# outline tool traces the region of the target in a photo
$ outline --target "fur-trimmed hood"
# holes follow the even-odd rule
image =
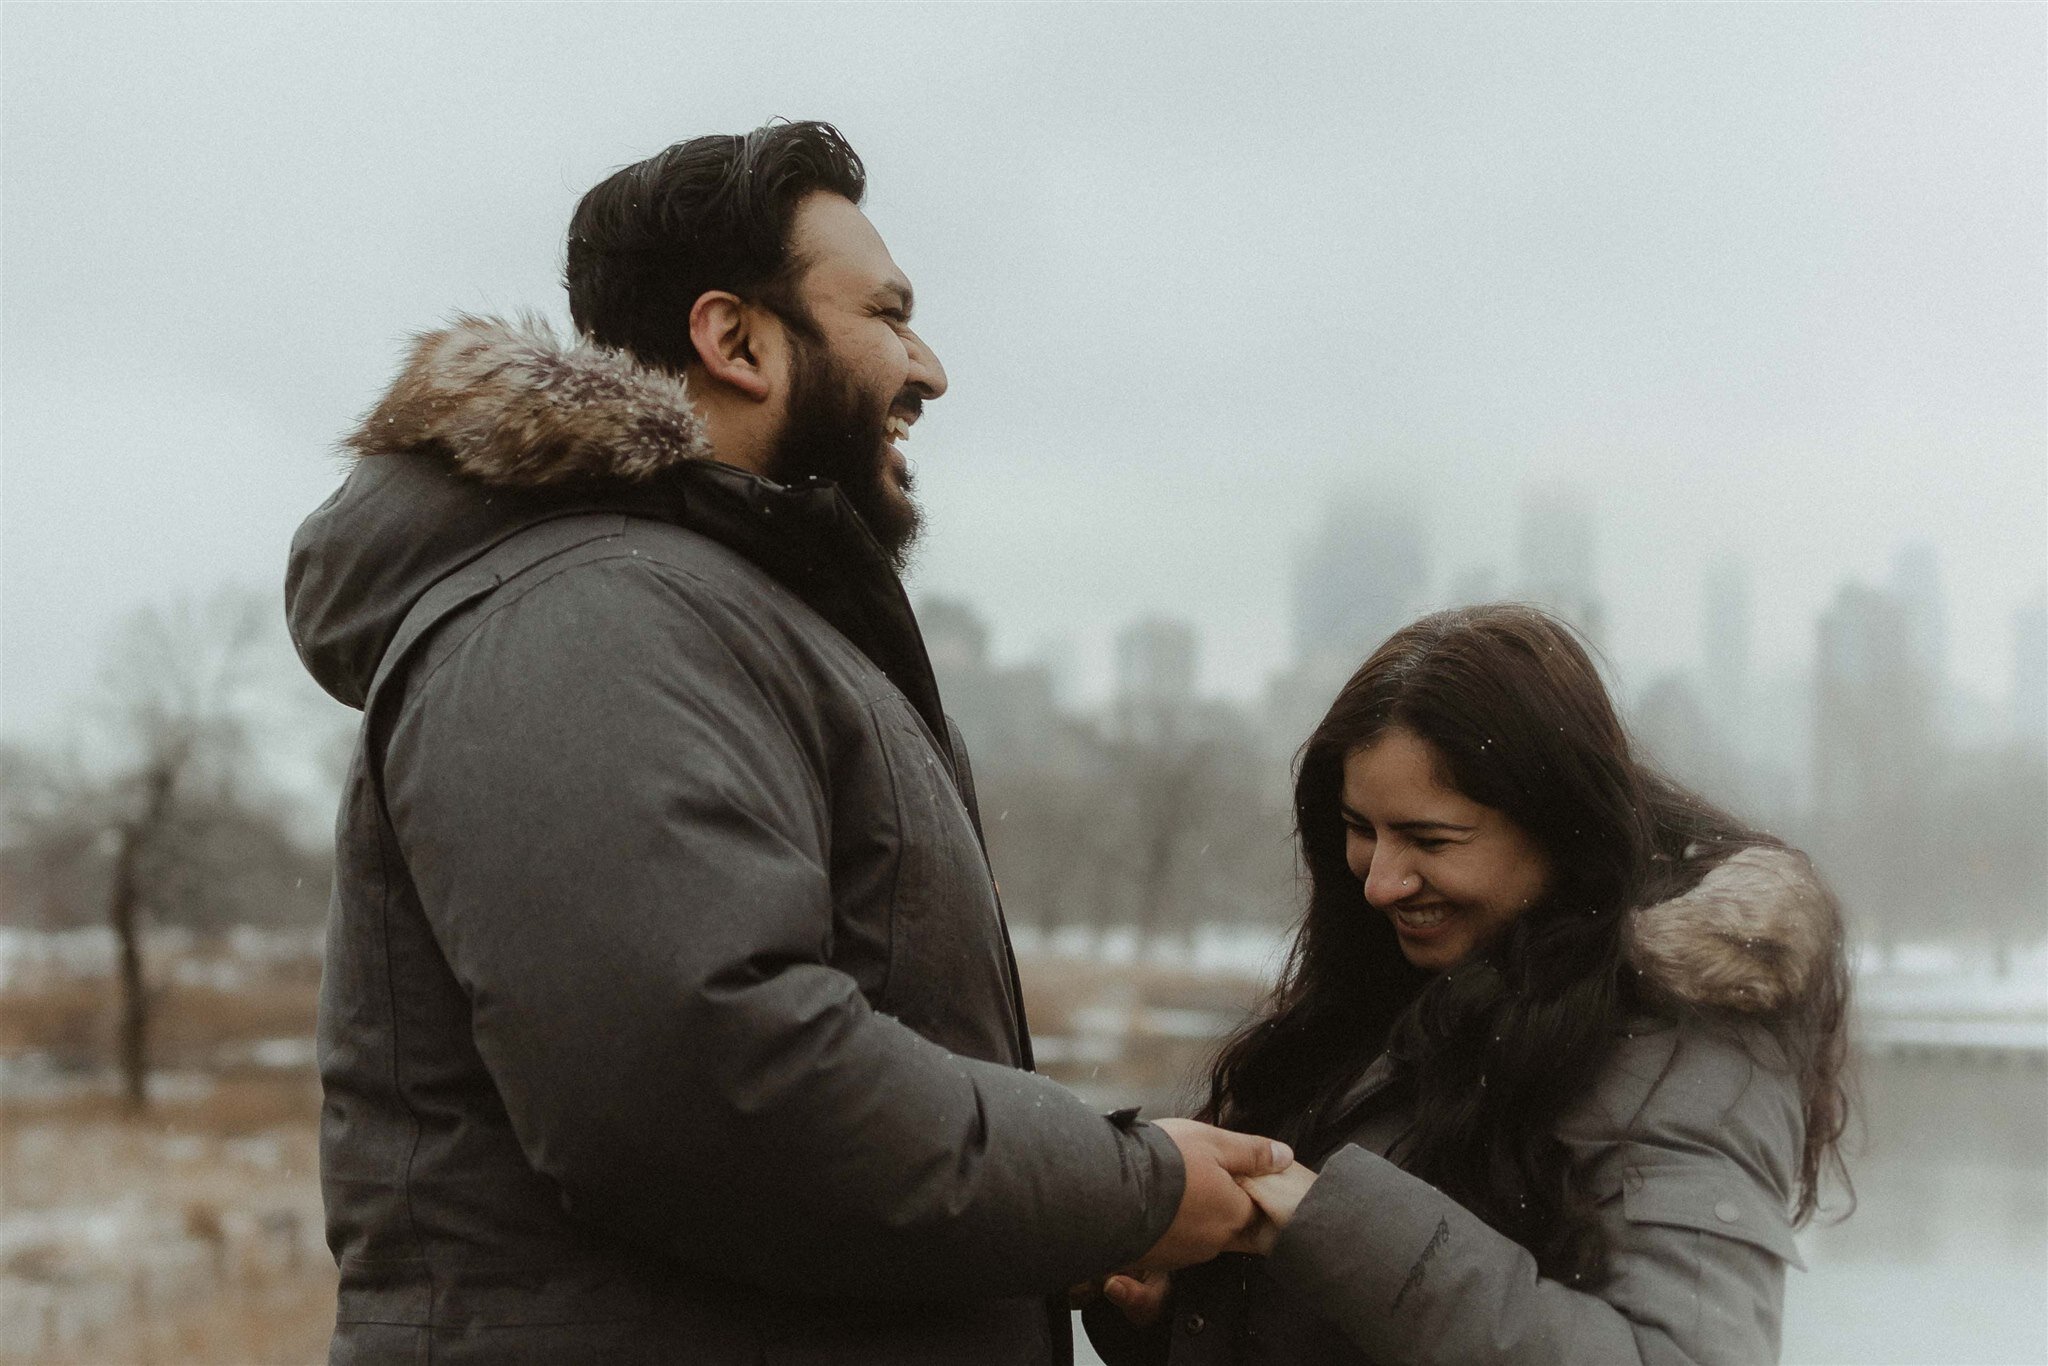
[[[627,353],[585,341],[564,343],[543,320],[529,315],[509,321],[462,315],[447,328],[419,335],[395,383],[344,443],[358,457],[430,447],[439,451],[461,475],[495,487],[537,488],[592,481],[641,482],[684,461],[710,459],[712,451],[681,379],[639,363]]]
[[[679,480],[780,488],[716,462],[682,381],[617,351],[584,342],[564,342],[539,318],[496,319],[460,315],[447,327],[416,336],[392,385],[340,445],[353,464],[345,484],[303,523],[293,543],[286,583],[287,615],[303,663],[329,693],[360,708],[384,651],[413,603],[436,582],[511,535],[542,520],[577,512],[612,511],[675,517],[684,500]]]
[[[683,382],[620,351],[581,341],[565,342],[536,317],[505,320],[466,316],[415,339],[393,384],[341,446],[354,460],[345,484],[303,523],[293,544],[286,586],[288,620],[303,663],[330,695],[361,708],[384,654],[408,612],[429,588],[509,537],[546,520],[589,512],[664,520],[715,540],[793,591],[878,665],[940,735],[946,727],[921,640],[896,572],[837,486],[818,479],[781,484],[717,461]]]
[[[1633,965],[1666,993],[1692,1006],[1747,1014],[1778,1015],[1795,1007],[1829,968],[1839,944],[1839,916],[1806,857],[1794,850],[1759,844],[1741,849],[1710,870],[1696,886],[1679,896],[1634,912],[1627,928],[1628,951]]]

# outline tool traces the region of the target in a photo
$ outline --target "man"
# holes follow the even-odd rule
[[[333,1360],[1037,1363],[1071,1356],[1060,1288],[1129,1264],[1165,1269],[1249,1246],[1254,1211],[1233,1178],[1285,1165],[1284,1148],[1187,1122],[1100,1116],[1032,1072],[1015,970],[978,831],[971,782],[896,573],[919,522],[901,446],[946,376],[911,324],[912,289],[863,214],[861,162],[830,126],[802,122],[687,142],[616,174],[586,195],[571,227],[566,278],[581,344],[562,346],[541,326],[469,319],[420,340],[401,376],[349,442],[358,458],[346,484],[300,529],[286,589],[295,641],[315,677],[366,716],[342,809],[320,1028],[323,1185],[342,1286]]]

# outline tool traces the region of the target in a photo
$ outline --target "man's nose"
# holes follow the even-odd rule
[[[1375,848],[1364,886],[1365,897],[1374,907],[1383,907],[1400,901],[1417,889],[1419,882],[1412,874],[1405,859],[1388,850],[1386,841],[1381,841]]]
[[[948,386],[945,370],[932,349],[920,338],[912,333],[909,346],[910,366],[907,383],[925,399],[936,399],[945,393]]]

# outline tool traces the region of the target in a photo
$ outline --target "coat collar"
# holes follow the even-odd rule
[[[591,341],[563,342],[541,319],[459,316],[448,327],[417,336],[395,381],[341,445],[356,461],[347,484],[303,525],[294,545],[286,592],[293,634],[308,667],[332,694],[356,706],[407,611],[436,582],[506,537],[543,520],[582,511],[613,511],[669,521],[720,542],[781,582],[878,665],[924,719],[942,756],[955,760],[932,671],[906,595],[888,559],[837,486],[817,479],[787,486],[717,461],[682,380]]]
[[[1710,869],[1694,887],[1680,895],[1633,912],[1626,930],[1630,962],[1653,986],[1685,1005],[1740,1014],[1774,1016],[1795,1008],[1830,969],[1840,942],[1839,918],[1832,901],[1804,854],[1774,845],[1752,845],[1735,852]]]
[[[510,321],[461,315],[449,327],[418,335],[398,378],[344,444],[358,456],[434,447],[465,477],[498,488],[534,488],[593,483],[638,484],[686,462],[711,460],[712,450],[683,380],[637,362],[629,354],[585,341],[564,344],[543,321],[529,314]]]
[[[1832,961],[1840,929],[1833,903],[1803,853],[1773,845],[1753,845],[1738,850],[1710,869],[1698,884],[1680,895],[1631,912],[1625,931],[1628,960],[1656,994],[1687,1006],[1739,1017],[1777,1015],[1797,1006]],[[1331,1115],[1352,1116],[1399,1079],[1390,1055],[1382,1051],[1328,1109]]]

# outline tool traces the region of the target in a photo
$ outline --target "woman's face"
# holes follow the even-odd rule
[[[1345,760],[1341,805],[1348,867],[1364,884],[1364,900],[1391,920],[1406,958],[1417,967],[1441,973],[1467,960],[1541,896],[1549,876],[1548,860],[1535,840],[1496,809],[1475,802],[1440,782],[1436,750],[1406,728],[1393,727]]]

